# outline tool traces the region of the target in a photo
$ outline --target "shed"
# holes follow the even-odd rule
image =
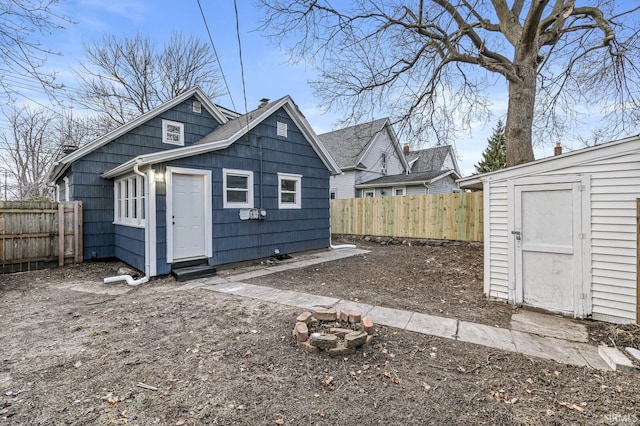
[[[484,291],[487,296],[580,318],[590,318],[617,323],[639,322],[637,274],[638,216],[638,201],[640,197],[640,137],[635,136],[497,171],[465,178],[458,181],[462,188],[484,190]]]

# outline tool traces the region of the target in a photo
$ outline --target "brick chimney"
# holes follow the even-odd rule
[[[408,155],[410,151],[409,144],[404,144],[403,149],[403,151],[404,155]]]
[[[561,155],[563,150],[562,149],[561,142],[559,141],[557,141],[555,146],[554,149],[554,156],[556,156]]]
[[[260,101],[260,105],[259,103],[258,108],[262,108],[266,106],[269,102],[269,99],[267,98],[262,98]]]

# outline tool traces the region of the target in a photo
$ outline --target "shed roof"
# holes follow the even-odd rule
[[[464,189],[482,189],[484,181],[497,181],[517,178],[531,174],[557,170],[579,164],[584,164],[608,158],[615,157],[631,152],[640,152],[640,135],[630,137],[594,146],[568,152],[560,155],[543,158],[532,162],[510,167],[504,169],[463,178],[457,181],[460,187]]]

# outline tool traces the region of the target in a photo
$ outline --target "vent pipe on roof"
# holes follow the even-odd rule
[[[262,98],[260,101],[260,105],[259,103],[258,108],[262,108],[269,104],[269,99],[267,98]]]
[[[560,141],[557,141],[555,146],[554,149],[554,156],[557,156],[562,154],[563,150]]]

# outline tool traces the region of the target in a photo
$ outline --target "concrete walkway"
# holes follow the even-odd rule
[[[583,326],[573,321],[555,316],[525,312],[513,316],[511,328],[501,328],[455,319],[372,305],[334,298],[249,284],[242,281],[256,277],[296,268],[300,268],[369,252],[357,249],[340,249],[303,256],[276,266],[222,272],[220,276],[191,281],[179,287],[180,290],[200,288],[208,290],[282,304],[308,310],[316,308],[346,309],[359,312],[364,316],[369,316],[376,324],[398,328],[404,330],[476,344],[535,357],[553,360],[563,363],[605,370],[612,370],[598,353],[598,347],[586,343],[586,331]]]

